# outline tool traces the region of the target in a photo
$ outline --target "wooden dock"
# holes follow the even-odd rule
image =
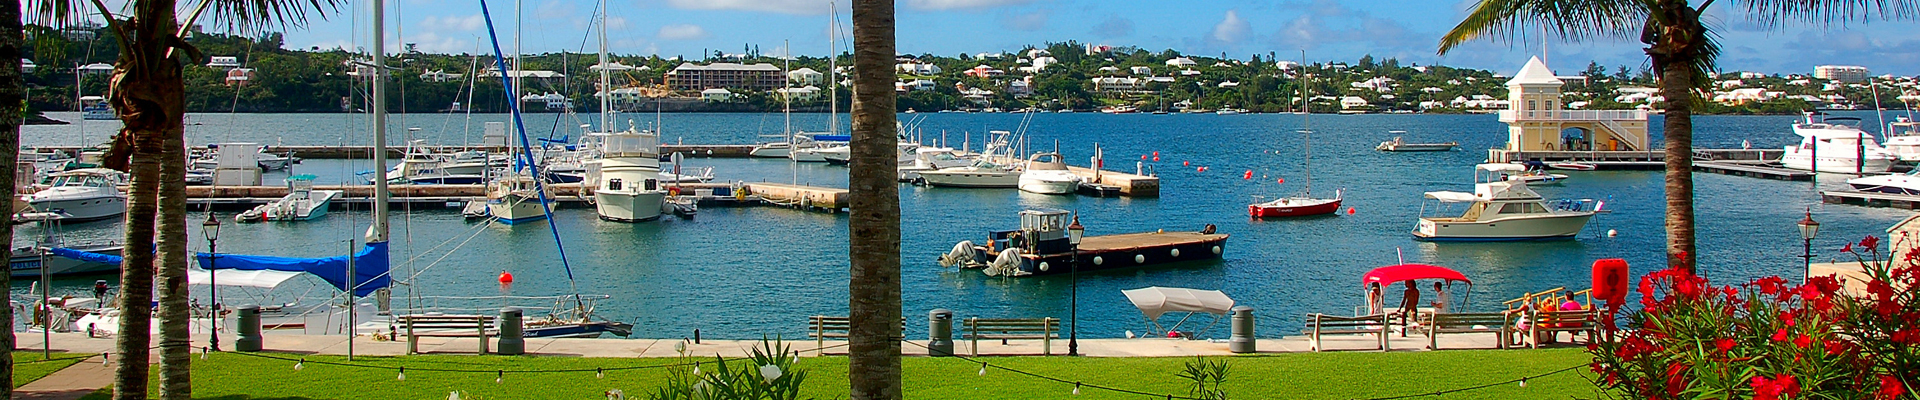
[[[1755,162],[1715,161],[1697,161],[1692,164],[1694,170],[1713,173],[1770,179],[1794,181],[1813,181],[1815,174],[1811,172],[1776,167]]]
[[[1555,162],[1583,162],[1595,164],[1601,169],[1658,169],[1664,165],[1665,157],[1663,150],[1645,151],[1509,151],[1505,149],[1489,149],[1487,162],[1498,163],[1528,161]],[[1693,158],[1697,161],[1750,161],[1754,162],[1777,161],[1783,156],[1785,150],[1777,148],[1770,149],[1694,149]]]
[[[1887,207],[1914,210],[1920,210],[1920,196],[1849,190],[1821,191],[1822,202],[1830,204],[1839,204],[1856,205],[1870,207]]]
[[[1108,171],[1100,171],[1097,183],[1119,187],[1121,196],[1134,197],[1158,197],[1160,190],[1159,178],[1155,176],[1146,176]],[[1079,176],[1083,179],[1091,181],[1094,176],[1094,169],[1088,168],[1069,166],[1069,171]]]
[[[850,207],[850,198],[848,189],[818,187],[775,183],[760,182],[747,185],[745,189],[749,194],[758,197],[767,203],[777,205],[809,210],[815,210],[833,213]]]

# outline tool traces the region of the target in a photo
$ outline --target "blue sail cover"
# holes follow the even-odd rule
[[[323,258],[297,258],[249,255],[220,254],[217,262],[209,263],[209,253],[196,253],[196,259],[203,268],[211,269],[266,270],[306,272],[321,278],[336,288],[344,291],[348,289],[347,280],[348,260],[346,256],[339,256]],[[378,289],[390,286],[388,242],[367,243],[362,250],[353,256],[354,292],[355,296],[368,296]]]
[[[113,265],[118,265],[122,263],[122,256],[109,254],[96,253],[66,248],[53,248],[49,250],[50,255],[86,262]]]

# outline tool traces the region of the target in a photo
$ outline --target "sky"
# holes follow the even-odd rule
[[[1572,44],[1551,40],[1543,45],[1537,35],[1474,41],[1444,56],[1435,54],[1437,40],[1466,14],[1476,0],[1409,1],[1405,0],[898,0],[897,44],[901,53],[951,55],[1018,50],[1028,45],[1068,41],[1159,50],[1241,59],[1273,53],[1284,59],[1298,59],[1303,49],[1310,61],[1355,61],[1363,55],[1423,65],[1437,64],[1514,73],[1529,57],[1542,54],[1558,74],[1575,75],[1592,60],[1613,69],[1622,65],[1637,70],[1648,64],[1638,45],[1613,38]],[[753,45],[764,54],[780,54],[783,41],[798,55],[828,54],[830,11],[837,7],[841,32],[851,29],[846,0],[609,0],[609,48],[613,53],[692,57],[717,50],[736,54]],[[1815,64],[1865,65],[1873,74],[1920,75],[1920,35],[1912,34],[1916,21],[1877,21],[1817,26],[1798,24],[1770,27],[1753,22],[1733,1],[1716,2],[1706,17],[1724,46],[1721,70],[1810,74]],[[486,26],[478,0],[388,0],[390,35],[418,45],[420,51],[448,53],[486,52]],[[525,53],[594,50],[599,45],[588,29],[598,4],[591,0],[522,0],[522,48]],[[360,0],[323,20],[286,33],[289,47],[353,48],[369,46],[370,1]],[[512,53],[515,0],[488,0],[505,51]]]

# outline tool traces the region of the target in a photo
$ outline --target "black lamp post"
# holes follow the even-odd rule
[[[1809,207],[1803,219],[1797,223],[1805,244],[1803,256],[1805,260],[1805,266],[1803,272],[1803,282],[1810,278],[1811,260],[1813,256],[1811,253],[1811,241],[1816,237],[1820,224],[1812,219]]]
[[[1072,222],[1067,228],[1068,239],[1072,249],[1072,257],[1070,268],[1072,279],[1070,314],[1069,356],[1078,356],[1077,335],[1077,296],[1078,278],[1077,274],[1078,264],[1078,247],[1083,239],[1084,227],[1079,223],[1077,213],[1073,218]]]
[[[208,271],[212,312],[209,350],[214,351],[220,351],[218,332],[221,324],[220,317],[221,307],[218,296],[218,289],[215,271],[217,258],[217,240],[221,224],[219,220],[209,212],[206,219],[202,224],[202,230],[209,243],[209,250],[208,265],[205,266]]]

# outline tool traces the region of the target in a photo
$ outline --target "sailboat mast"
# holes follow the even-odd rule
[[[830,86],[830,123],[829,134],[837,135],[838,122],[837,99],[838,80],[836,76],[837,72],[837,35],[838,31],[837,4],[831,2],[829,40],[829,70],[826,75],[828,79],[826,83]]]
[[[1312,181],[1311,174],[1311,126],[1310,122],[1311,112],[1307,106],[1308,102],[1305,100],[1307,91],[1308,78],[1305,72],[1305,65],[1306,57],[1303,49],[1302,52],[1302,62],[1300,78],[1302,86],[1303,99],[1302,104],[1303,108],[1306,112],[1303,115],[1303,122],[1305,137],[1304,143],[1305,151],[1305,185],[1306,193],[1310,198]]]
[[[606,23],[609,11],[606,0],[601,0],[599,4],[601,16],[599,23],[599,55],[601,93],[600,98],[600,117],[601,121],[600,128],[602,132],[609,132],[613,130],[610,111],[611,103],[611,95],[610,74],[608,61],[607,40],[607,27]]]
[[[384,45],[384,0],[374,0],[372,14],[373,35],[372,53],[373,51],[372,85],[373,97],[371,109],[374,128],[374,135],[372,156],[375,167],[373,217],[373,221],[365,237],[367,243],[380,243],[387,242],[389,237],[389,201],[388,184],[386,176],[386,142],[387,118],[385,81],[387,61]],[[354,289],[350,278],[347,291],[351,295]]]

